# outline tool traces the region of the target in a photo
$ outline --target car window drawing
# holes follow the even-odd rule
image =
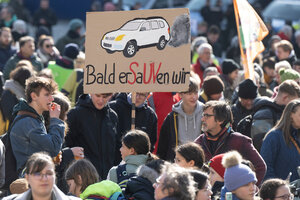
[[[170,29],[169,25],[165,19],[161,17],[151,17],[149,18],[137,18],[126,22],[121,28],[105,33],[101,41],[101,47],[111,54],[117,51],[122,51],[124,56],[128,58],[133,57],[137,52],[141,48],[146,48],[156,46],[158,50],[163,50],[166,46],[170,38]]]

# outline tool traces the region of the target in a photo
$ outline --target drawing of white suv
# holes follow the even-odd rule
[[[123,51],[124,57],[132,57],[135,55],[139,48],[144,47],[148,47],[156,45],[159,50],[164,49],[167,43],[170,39],[170,33],[169,35],[170,30],[169,26],[165,19],[158,17],[152,17],[150,18],[144,18],[134,19],[124,24],[120,29],[109,32],[104,35],[101,43],[101,47],[105,49],[108,53],[112,53],[116,51]]]

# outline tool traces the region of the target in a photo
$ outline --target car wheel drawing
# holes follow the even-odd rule
[[[164,36],[162,36],[159,40],[158,44],[157,42],[157,47],[159,50],[163,50],[165,47],[168,41],[166,41]]]
[[[126,45],[124,50],[123,51],[123,55],[126,57],[132,57],[136,54],[137,50],[137,46],[135,41],[129,41]]]

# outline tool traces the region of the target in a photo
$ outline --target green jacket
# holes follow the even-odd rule
[[[17,64],[19,61],[24,59],[27,60],[29,60],[33,66],[35,71],[39,72],[40,71],[43,69],[43,65],[39,57],[36,56],[36,54],[34,54],[29,58],[31,59],[26,59],[20,54],[20,52],[11,57],[7,62],[4,67],[3,71],[4,79],[7,80],[9,79],[10,72],[14,70],[15,69]]]
[[[104,180],[104,181],[90,185],[85,189],[83,193],[80,194],[80,198],[88,200],[90,195],[99,196],[104,196],[107,198],[108,198],[113,194],[116,192],[122,192],[122,191],[118,184],[108,180]]]
[[[52,71],[53,77],[57,84],[58,84],[59,90],[60,90],[65,83],[66,81],[74,70],[75,69],[71,69],[65,68],[56,64],[55,61],[50,61],[48,65],[48,68]]]

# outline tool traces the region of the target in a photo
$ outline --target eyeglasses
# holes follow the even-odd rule
[[[273,198],[277,199],[278,197],[278,199],[287,200],[292,200],[294,196],[292,195],[294,194],[286,194],[281,196],[275,197]]]
[[[202,115],[203,118],[208,118],[214,116],[214,114],[210,114],[204,113]]]
[[[54,44],[48,44],[44,46],[47,48],[49,48],[54,46]]]
[[[40,180],[44,177],[47,179],[49,178],[47,177],[52,178],[54,176],[54,172],[48,172],[44,174],[39,172],[35,172],[37,173],[33,173],[31,174],[35,179]]]

